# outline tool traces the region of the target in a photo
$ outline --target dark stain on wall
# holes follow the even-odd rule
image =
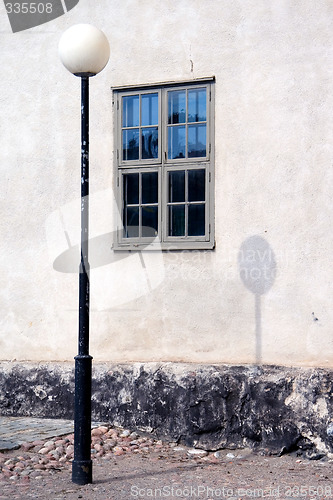
[[[333,373],[323,369],[301,369],[272,366],[240,366],[179,364],[167,363],[137,363],[120,365],[96,364],[93,371],[92,398],[92,418],[151,434],[157,437],[208,450],[229,449],[247,447],[275,454],[295,451],[310,458],[319,458],[333,452]],[[0,415],[10,415],[73,419],[74,370],[71,364],[52,364],[38,365],[1,363],[0,368]]]

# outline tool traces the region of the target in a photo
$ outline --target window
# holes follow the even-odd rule
[[[115,120],[116,172],[116,183],[118,191],[118,204],[123,224],[118,230],[118,238],[115,249],[154,247],[154,242],[164,249],[201,248],[214,248],[213,223],[213,78],[183,84],[166,84],[159,86],[114,89]]]
[[[142,94],[127,95],[123,96],[122,101],[122,157],[124,161],[142,161],[159,159],[158,139],[159,135],[158,104],[159,97],[158,93],[140,93]]]

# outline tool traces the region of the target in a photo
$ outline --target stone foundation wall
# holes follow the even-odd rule
[[[120,365],[95,364],[93,368],[92,399],[92,419],[151,433],[158,437],[209,450],[246,447],[278,454],[297,450],[311,458],[333,455],[333,372],[325,369],[305,369],[274,366],[238,366],[159,363],[137,363]],[[74,364],[50,364],[4,363],[0,364],[0,415],[66,418],[73,419]]]

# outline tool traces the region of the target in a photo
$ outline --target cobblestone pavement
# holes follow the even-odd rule
[[[18,417],[0,417],[0,451],[4,451],[18,448],[21,444],[25,442],[45,439],[70,433],[72,433],[74,428],[73,421],[66,420]]]
[[[71,482],[72,434],[59,435],[22,443],[21,448],[0,453],[0,500],[24,499],[71,500],[77,499],[102,500],[160,499],[165,498],[214,500],[224,498],[228,500],[255,498],[308,499],[324,499],[333,498],[333,462],[326,459],[311,461],[290,454],[279,457],[253,453],[249,450],[224,450],[209,453],[155,440],[148,436],[140,436],[131,430],[99,425],[92,433],[93,483],[82,487]],[[41,432],[45,423],[44,418],[40,425]]]

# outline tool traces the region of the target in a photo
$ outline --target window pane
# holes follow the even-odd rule
[[[171,124],[185,123],[186,111],[186,91],[173,91],[168,93],[168,123]]]
[[[157,158],[158,156],[158,127],[154,128],[150,128],[142,129],[142,159]]]
[[[200,169],[198,170],[188,170],[188,202],[197,201],[205,201],[205,169]]]
[[[194,204],[188,206],[188,236],[205,236],[205,205],[203,204],[198,205]]]
[[[185,202],[185,171],[175,171],[173,172],[169,172],[169,202]]]
[[[129,130],[123,130],[123,160],[126,161],[131,160],[135,160],[139,159],[139,129],[133,129]]]
[[[141,108],[141,125],[144,126],[154,125],[158,125],[158,93],[153,93],[155,94],[150,94],[142,95]]]
[[[138,237],[139,235],[139,207],[127,207],[125,210],[125,237]]]
[[[124,176],[124,201],[125,205],[138,204],[139,202],[139,174],[128,174]]]
[[[185,205],[176,205],[174,206],[169,206],[169,230],[168,232],[169,236],[185,236]]]
[[[188,157],[206,157],[206,125],[189,125],[188,130]]]
[[[139,95],[135,95],[133,96],[129,96],[123,97],[123,127],[135,127],[139,126]]]
[[[158,203],[158,174],[159,173],[155,172],[150,173],[142,173],[142,204],[154,203]]]
[[[185,126],[178,126],[174,127],[168,127],[168,158],[171,159],[185,158]]]
[[[142,237],[155,237],[158,232],[158,206],[146,206],[142,208]]]
[[[188,122],[206,121],[206,89],[205,88],[201,89],[194,89],[188,91]]]

